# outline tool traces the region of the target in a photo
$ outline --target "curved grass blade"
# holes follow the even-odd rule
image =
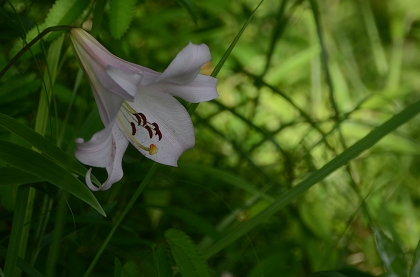
[[[14,276],[17,261],[19,253],[20,245],[21,240],[25,223],[25,216],[28,203],[27,198],[28,200],[30,186],[25,185],[19,187],[17,194],[16,201],[16,205],[15,211],[13,217],[13,221],[11,233],[10,237],[4,266],[4,270],[5,276]]]
[[[35,268],[29,264],[29,263],[22,259],[23,258],[18,257],[17,260],[16,264],[21,270],[29,275],[29,276],[34,277],[44,277],[44,275]],[[7,249],[1,246],[0,247],[0,257],[6,258]]]
[[[374,232],[375,239],[377,252],[384,266],[389,277],[394,276],[408,276],[407,267],[407,263],[403,252],[399,244],[393,241],[378,228],[372,228]]]
[[[311,187],[324,179],[332,173],[349,162],[374,145],[385,136],[420,113],[420,101],[418,101],[409,106],[378,127],[374,129],[367,135],[345,150],[335,158],[313,173],[307,178],[285,193],[272,204],[259,214],[248,221],[240,225],[215,243],[203,251],[203,254],[206,259],[211,257],[239,238],[247,233],[262,222],[303,194]]]
[[[72,157],[65,152],[50,141],[36,132],[32,129],[9,116],[2,114],[0,114],[0,125],[4,128],[28,142],[35,148],[53,160],[62,167],[67,169],[81,176],[85,176],[86,172],[87,172],[86,168],[79,163]],[[100,183],[94,178],[95,183],[99,185]]]
[[[101,206],[88,188],[71,173],[50,159],[30,149],[5,141],[0,141],[0,161],[48,182],[67,191],[96,209],[101,215],[106,216]]]
[[[419,241],[413,258],[412,265],[412,266],[409,277],[413,277],[420,276],[420,239]]]
[[[0,182],[0,186],[5,185],[14,185],[27,184],[40,182],[43,180],[42,179],[13,167],[1,167],[0,170],[0,174],[1,178]]]
[[[249,17],[236,36],[216,66],[211,74],[212,77],[216,77],[220,71],[227,59],[230,55],[232,51],[239,39],[242,35],[252,18],[260,6],[264,1],[265,0],[261,0],[260,2]],[[188,107],[188,111],[190,115],[193,114],[198,105],[198,103],[193,103]]]

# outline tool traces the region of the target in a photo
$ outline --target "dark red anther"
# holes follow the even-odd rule
[[[155,134],[158,136],[159,140],[159,142],[162,138],[162,134],[157,123],[152,123],[150,124],[154,126]]]
[[[142,113],[134,113],[136,114],[132,114],[136,117],[139,127],[140,125],[143,126],[147,124],[147,120],[145,115]]]
[[[138,113],[138,114],[142,119],[142,126],[145,126],[147,124],[147,120],[145,115],[142,113]]]
[[[136,133],[136,127],[134,123],[132,122],[130,122],[130,123],[132,130],[132,135],[133,137]]]
[[[142,126],[149,132],[149,134],[150,140],[153,136],[153,133],[151,127],[147,125]]]
[[[132,114],[136,117],[139,127],[141,124],[141,116],[140,118],[139,114],[135,113],[137,114]]]

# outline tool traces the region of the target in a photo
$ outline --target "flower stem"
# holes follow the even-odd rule
[[[153,163],[147,174],[131,198],[129,202],[124,209],[116,222],[111,230],[91,263],[84,276],[87,277],[91,272],[94,267],[111,239],[117,228],[118,228],[122,221],[135,203],[143,190],[149,182],[153,176],[158,166],[158,164],[157,163]]]
[[[43,37],[52,31],[58,31],[69,30],[74,27],[65,25],[60,25],[62,26],[54,26],[47,28],[38,35],[31,41],[22,48],[9,62],[6,66],[0,73],[0,80],[2,77],[19,58],[37,42]]]

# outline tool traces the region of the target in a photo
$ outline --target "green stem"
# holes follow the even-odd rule
[[[89,275],[99,259],[114,234],[116,230],[119,226],[134,204],[137,200],[143,190],[149,182],[153,176],[158,166],[156,163],[154,163],[141,183],[131,198],[129,202],[122,212],[117,221],[114,225],[104,242],[91,263],[84,276],[86,277],[89,276]]]
[[[0,80],[3,76],[18,59],[28,50],[36,43],[42,38],[50,32],[54,31],[58,31],[69,30],[74,27],[70,26],[63,25],[61,26],[55,26],[47,28],[38,35],[30,42],[21,49],[9,62],[6,66],[0,73]]]

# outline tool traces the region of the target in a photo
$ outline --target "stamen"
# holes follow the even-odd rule
[[[136,132],[136,127],[134,123],[132,122],[130,122],[130,123],[132,130],[132,136],[135,136]]]
[[[136,117],[139,127],[140,125],[142,126],[146,125],[148,123],[146,117],[143,113],[134,113],[132,114]]]
[[[132,114],[136,117],[138,124],[138,126],[142,125],[142,123],[140,115],[138,113],[134,113],[136,114]]]
[[[158,135],[159,139],[159,142],[162,138],[162,134],[157,123],[155,123],[155,122],[151,124],[154,126],[155,134]]]
[[[139,113],[137,114],[141,117],[142,121],[142,124],[143,126],[147,124],[147,120],[145,115],[143,113]]]
[[[137,140],[135,136],[137,132],[137,127],[140,126],[147,130],[149,135],[149,138],[152,139],[154,135],[158,136],[159,142],[163,137],[162,133],[159,128],[159,125],[155,122],[152,123],[148,122],[146,116],[142,113],[136,111],[124,100],[123,106],[123,110],[118,115],[119,122],[121,123],[120,125],[124,130],[126,134],[131,137],[130,141],[137,147],[143,150],[148,152],[150,155],[154,155],[158,153],[158,149],[156,145],[151,143],[149,147],[144,146]],[[128,123],[129,121],[131,128],[131,134],[128,126],[124,122]]]
[[[151,126],[146,125],[143,126],[149,133],[150,140],[153,136],[153,133],[151,128],[149,127]]]

